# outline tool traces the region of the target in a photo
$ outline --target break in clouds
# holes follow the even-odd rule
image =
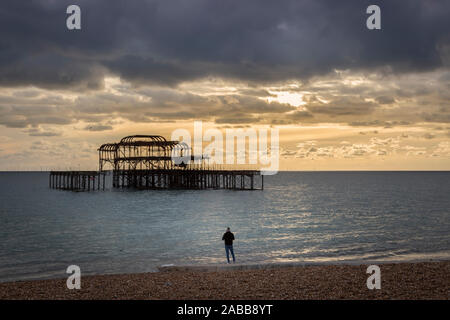
[[[289,139],[285,154],[301,159],[331,154],[337,157],[390,154],[394,147],[383,150],[372,144],[376,134],[378,139],[396,139],[398,134],[387,137],[385,133],[395,128],[418,140],[417,145],[404,152],[420,155],[421,141],[434,144],[434,150],[450,136],[450,2],[445,0],[375,1],[294,0],[290,1],[218,1],[204,0],[134,1],[72,1],[50,0],[32,1],[4,0],[0,5],[0,134],[4,137],[30,136],[42,139],[70,138],[81,133],[104,135],[131,123],[152,124],[198,120],[210,121],[218,127],[260,125],[309,127],[326,125],[348,129],[350,137],[298,147],[306,138]],[[82,30],[67,30],[66,25],[66,7],[71,4],[80,5]],[[366,9],[372,3],[381,7],[382,30],[366,29]],[[0,144],[1,156],[12,148]],[[351,141],[351,146],[344,144],[348,140],[359,140],[363,138],[367,141]]]

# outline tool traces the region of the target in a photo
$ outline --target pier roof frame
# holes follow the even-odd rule
[[[118,144],[116,143],[106,143],[108,144],[104,144],[99,147],[98,151],[111,152],[116,152],[118,148]]]
[[[122,138],[119,143],[110,143],[104,144],[98,149],[99,153],[99,168],[101,172],[105,164],[110,163],[114,170],[129,168],[134,169],[138,167],[147,169],[162,168],[167,169],[177,165],[173,163],[174,151],[181,156],[188,156],[193,152],[186,143],[177,141],[168,141],[163,136],[155,135],[134,135]]]
[[[131,135],[133,136],[128,136],[121,139],[120,144],[124,143],[141,142],[153,142],[157,141],[160,142],[167,141],[163,136],[155,135]]]

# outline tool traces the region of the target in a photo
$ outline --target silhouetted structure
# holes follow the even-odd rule
[[[259,170],[231,170],[208,164],[208,159],[202,155],[193,155],[187,145],[176,141],[167,141],[163,136],[149,135],[136,135],[123,138],[120,142],[104,144],[98,149],[99,155],[99,172],[73,171],[51,171],[50,176],[50,187],[64,190],[85,191],[95,190],[95,181],[97,181],[97,190],[105,190],[105,181],[106,167],[110,165],[112,172],[112,188],[162,189],[205,189],[209,188],[220,189],[247,190],[263,189],[264,185],[263,178]]]
[[[51,171],[49,178],[49,187],[54,189],[58,189],[76,191],[86,191],[105,190],[106,181],[105,180],[105,172],[89,171]]]

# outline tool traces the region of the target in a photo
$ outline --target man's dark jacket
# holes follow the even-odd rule
[[[222,240],[225,240],[225,245],[232,245],[233,243],[234,238],[235,240],[233,233],[229,231],[228,231],[223,235]]]

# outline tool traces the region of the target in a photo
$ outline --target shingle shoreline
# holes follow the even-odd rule
[[[366,272],[369,264],[352,265],[348,264],[322,265],[242,265],[220,266],[188,266],[168,267],[161,272],[130,274],[82,276],[80,290],[69,290],[66,286],[66,279],[41,280],[0,283],[0,299],[225,299],[396,299],[440,299],[449,300],[450,290],[450,261],[439,262],[393,263],[379,264],[381,271],[381,290],[368,290],[366,283],[369,276]]]

